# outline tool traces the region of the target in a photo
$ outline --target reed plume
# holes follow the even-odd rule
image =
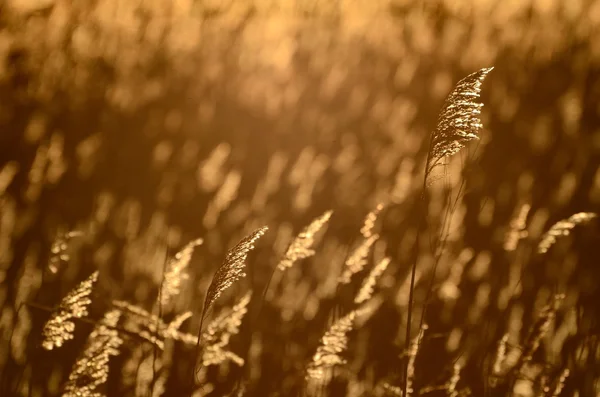
[[[245,266],[245,261],[249,252],[254,248],[254,243],[269,229],[265,226],[254,231],[239,242],[236,246],[229,250],[224,261],[219,268],[213,278],[207,292],[200,320],[200,323],[196,345],[196,357],[199,357],[200,346],[202,339],[202,325],[208,311],[214,302],[218,299],[220,295],[234,283],[245,276],[244,270]],[[197,368],[197,362],[193,369],[193,379],[195,379],[198,373]]]
[[[445,165],[444,160],[456,154],[465,147],[468,142],[479,139],[478,134],[482,126],[479,117],[483,104],[477,101],[480,95],[482,83],[487,75],[494,67],[490,67],[471,74],[459,81],[447,98],[439,114],[436,127],[431,135],[427,154],[423,184],[421,195],[425,195],[427,186],[431,185],[437,178],[433,176],[434,170],[438,167]],[[410,282],[408,306],[406,336],[405,340],[410,342],[416,268],[419,245],[419,232],[421,224],[417,228],[417,240],[414,244]],[[404,373],[406,381],[403,386],[405,397],[409,395],[408,387],[409,369],[409,361],[404,365]],[[425,213],[419,218],[419,222],[423,221]],[[436,275],[434,267],[432,281]]]
[[[438,117],[437,126],[431,136],[426,164],[425,179],[427,185],[433,182],[432,173],[438,166],[444,165],[444,159],[458,153],[470,141],[479,139],[478,134],[482,126],[479,116],[483,104],[477,101],[480,95],[481,87],[484,80],[493,67],[489,67],[471,74],[459,81],[447,98]]]
[[[201,358],[204,366],[213,365],[217,365],[229,359],[241,367],[244,363],[244,360],[236,354],[229,351],[225,350],[229,342],[230,338],[238,333],[244,316],[248,311],[247,307],[251,299],[252,294],[250,290],[230,309],[223,312],[208,325],[206,330],[202,335],[203,352]]]
[[[378,239],[380,235],[374,234],[369,237],[362,240],[361,244],[351,253],[344,263],[344,269],[338,281],[343,284],[347,284],[351,282],[351,277],[358,272],[362,271],[367,262],[367,258],[373,245]]]
[[[108,364],[110,356],[115,356],[119,354],[119,348],[123,342],[117,330],[114,329],[118,322],[121,314],[120,310],[116,309],[106,313],[101,323],[97,325],[89,336],[83,352],[74,365],[64,389],[63,397],[100,397],[105,394],[96,390],[107,381],[109,369]]]
[[[538,245],[538,253],[546,253],[557,240],[558,237],[569,235],[571,230],[578,225],[589,223],[592,219],[596,218],[597,214],[590,212],[580,212],[573,215],[554,224],[550,228],[542,237]]]
[[[288,248],[283,259],[278,263],[277,268],[282,271],[283,271],[293,266],[296,261],[308,258],[314,255],[315,252],[312,248],[316,234],[329,220],[332,214],[332,211],[326,211],[326,212],[314,220],[297,235]]]
[[[225,260],[216,272],[208,289],[203,309],[202,316],[204,318],[208,310],[221,294],[234,283],[245,276],[244,270],[245,266],[245,261],[249,252],[254,248],[254,243],[269,229],[266,227],[261,227],[250,234],[243,239],[227,253]]]
[[[385,271],[391,260],[390,258],[386,257],[381,260],[371,271],[364,281],[359,291],[354,300],[355,304],[360,304],[370,299],[373,295],[374,287],[377,282],[379,278]]]
[[[326,377],[326,370],[346,363],[346,360],[340,355],[347,349],[348,341],[347,333],[351,331],[354,327],[354,322],[357,315],[356,310],[351,312],[337,320],[322,337],[321,342],[307,369],[306,376],[307,380],[324,380]]]
[[[75,327],[75,323],[71,319],[84,317],[88,315],[88,307],[91,302],[90,296],[94,284],[97,280],[98,276],[98,271],[96,271],[67,294],[60,303],[57,309],[52,313],[51,317],[45,324],[43,330],[43,340],[42,345],[44,349],[51,350],[56,347],[60,347],[68,340],[72,339]]]
[[[374,233],[373,232],[377,218],[380,213],[384,208],[384,204],[378,204],[375,209],[369,212],[366,216],[360,231],[363,238],[359,246],[355,248],[345,262],[343,271],[338,280],[341,284],[349,284],[352,276],[358,272],[362,271],[367,262],[367,258],[375,242],[379,239],[379,235]]]
[[[197,239],[188,243],[183,249],[178,252],[168,261],[165,272],[160,294],[160,301],[161,305],[165,306],[169,304],[174,296],[177,296],[181,291],[181,285],[182,281],[187,280],[190,276],[185,272],[188,266],[195,248],[203,243],[203,239]]]

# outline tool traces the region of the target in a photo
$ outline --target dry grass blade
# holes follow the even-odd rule
[[[364,281],[354,301],[355,303],[360,304],[370,299],[373,293],[375,284],[376,284],[379,278],[385,271],[391,260],[390,258],[386,257],[381,260],[371,271]]]
[[[233,248],[227,254],[225,260],[219,268],[214,276],[212,281],[208,289],[202,315],[203,318],[208,310],[221,294],[240,278],[245,277],[244,269],[245,267],[245,261],[249,252],[254,248],[254,244],[269,228],[263,227],[256,230],[242,240]]]
[[[53,312],[49,321],[44,325],[43,332],[44,339],[42,343],[44,349],[51,350],[56,347],[61,347],[65,341],[72,339],[75,326],[74,322],[69,320],[73,318],[81,318],[88,315],[88,307],[91,302],[90,295],[92,291],[93,285],[97,280],[98,276],[98,271],[96,271],[74,289],[70,291],[60,303],[58,308]]]
[[[328,211],[323,214],[314,220],[301,232],[297,235],[288,248],[283,259],[278,263],[277,268],[282,271],[293,266],[296,261],[313,256],[315,252],[312,248],[314,243],[315,235],[329,220],[332,214],[332,211]]]
[[[556,223],[543,235],[539,244],[538,245],[538,253],[546,253],[557,240],[558,237],[562,236],[566,236],[570,234],[570,231],[578,225],[585,224],[597,217],[597,213],[587,212],[581,212],[573,215]]]
[[[230,338],[238,333],[244,316],[248,311],[247,307],[251,299],[251,291],[243,296],[232,308],[223,312],[209,324],[206,330],[202,335],[203,351],[201,359],[204,366],[213,365],[217,365],[227,360],[231,360],[239,366],[243,365],[244,361],[241,357],[225,349],[229,342]]]
[[[351,331],[354,327],[354,322],[357,315],[356,311],[353,311],[337,320],[323,336],[321,342],[308,367],[306,376],[308,380],[321,380],[325,378],[326,374],[326,370],[338,365],[343,365],[346,361],[339,355],[347,349],[348,339],[347,333]]]
[[[426,164],[425,179],[426,183],[432,182],[431,178],[432,172],[437,166],[443,165],[444,159],[457,153],[470,141],[478,139],[478,132],[482,126],[479,116],[483,104],[477,101],[479,97],[482,84],[486,76],[494,68],[484,68],[460,80],[447,98],[439,115],[436,128],[432,135]]]
[[[123,342],[117,331],[113,329],[116,326],[121,314],[120,310],[116,309],[106,313],[101,323],[97,325],[89,336],[84,350],[82,354],[75,363],[65,387],[63,397],[99,397],[105,394],[97,391],[96,389],[107,381],[109,368],[108,364],[110,356],[115,356],[119,354],[119,348]]]
[[[188,266],[195,248],[203,243],[203,239],[197,239],[190,242],[180,251],[175,254],[173,258],[171,258],[167,264],[160,296],[161,305],[165,306],[171,302],[172,298],[181,292],[181,283],[188,278],[188,274],[185,272]]]

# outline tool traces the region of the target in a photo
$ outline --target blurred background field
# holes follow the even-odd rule
[[[205,239],[190,261],[190,276],[169,315],[191,310],[195,316],[181,328],[196,334],[205,290],[228,249],[251,231],[266,224],[269,228],[248,258],[248,277],[232,287],[216,304],[214,314],[234,304],[249,289],[255,294],[239,334],[231,338],[230,349],[246,360],[245,368],[230,362],[208,368],[199,395],[226,396],[245,378],[247,395],[302,395],[305,370],[335,312],[347,313],[363,272],[345,290],[336,283],[347,255],[360,241],[363,218],[380,203],[386,203],[376,227],[380,237],[369,256],[368,269],[386,256],[392,260],[376,288],[377,311],[351,333],[346,364],[339,369],[324,395],[387,395],[407,345],[404,339],[410,254],[416,237],[418,203],[428,141],[445,98],[459,79],[484,67],[495,66],[482,86],[482,138],[455,157],[440,180],[431,186],[417,267],[416,316],[418,320],[431,278],[437,240],[445,240],[425,321],[429,326],[416,361],[415,391],[440,396],[448,391],[422,389],[447,383],[456,362],[460,365],[459,394],[510,395],[509,386],[489,375],[498,343],[507,333],[509,354],[517,355],[531,325],[553,294],[562,293],[567,297],[527,370],[527,376],[511,386],[515,395],[544,395],[544,376],[552,387],[565,367],[571,371],[561,395],[593,396],[600,393],[600,277],[597,224],[579,228],[544,255],[535,253],[540,236],[554,223],[579,211],[597,211],[600,205],[600,1],[432,0],[424,1],[96,0],[82,3],[63,0],[10,0],[0,5],[0,360],[2,396],[58,396],[93,325],[78,322],[75,339],[56,352],[41,349],[41,330],[50,312],[22,306],[26,301],[53,308],[79,281],[100,270],[89,318],[100,319],[112,300],[125,300],[150,310],[156,298],[165,260],[194,238]],[[128,340],[113,359],[104,392],[109,396],[152,395],[152,347]],[[262,290],[290,242],[312,220],[329,209],[334,213],[315,246],[316,254],[281,274],[256,318]],[[177,344],[162,361],[165,396],[177,396],[193,362],[193,349]],[[505,243],[521,211],[529,205],[516,248]],[[82,233],[69,239],[59,259],[51,251],[57,238],[74,229]]]

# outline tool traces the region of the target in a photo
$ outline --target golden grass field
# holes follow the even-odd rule
[[[502,0],[356,0],[99,0],[80,2],[61,0],[7,0],[0,4],[0,394],[6,396],[517,396],[600,396],[600,229],[595,214],[600,207],[600,0]]]

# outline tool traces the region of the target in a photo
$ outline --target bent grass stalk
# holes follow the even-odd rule
[[[439,115],[436,128],[431,135],[425,165],[425,171],[417,215],[418,216],[417,237],[414,245],[413,252],[408,307],[406,337],[406,343],[411,340],[411,330],[416,268],[419,247],[420,243],[419,234],[425,216],[424,211],[424,202],[427,187],[435,181],[433,173],[437,168],[444,165],[444,160],[456,154],[469,142],[478,139],[478,133],[482,126],[479,117],[483,104],[477,101],[479,97],[482,83],[487,75],[493,68],[484,68],[463,78],[455,87],[446,100]],[[408,389],[409,361],[407,359],[404,369],[404,380],[403,395],[407,396]]]
[[[245,262],[250,251],[254,249],[254,243],[269,229],[266,227],[262,227],[254,231],[239,242],[236,246],[229,250],[224,261],[218,269],[214,276],[208,288],[202,310],[194,358],[193,373],[191,379],[192,385],[195,384],[196,377],[199,372],[198,367],[199,356],[203,323],[208,311],[212,305],[220,296],[220,295],[234,283],[245,276]]]

